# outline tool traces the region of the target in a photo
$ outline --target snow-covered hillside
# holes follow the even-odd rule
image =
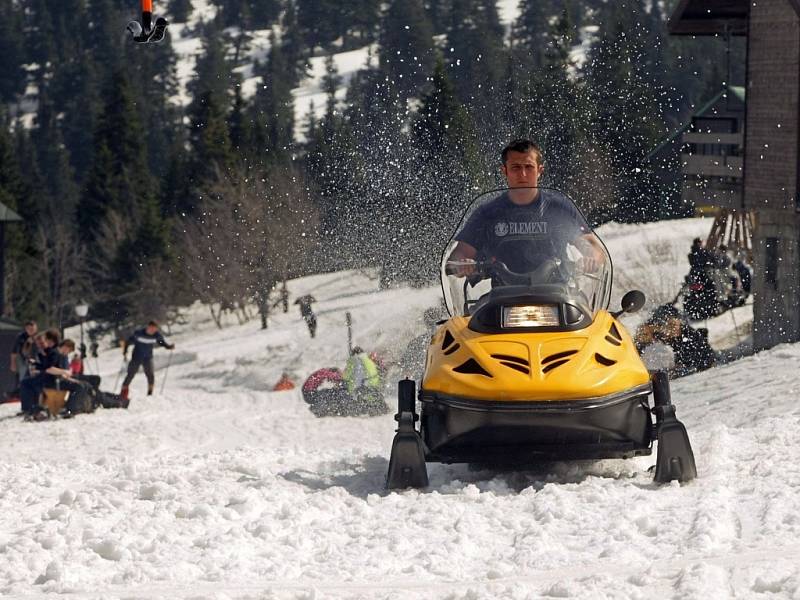
[[[216,7],[207,0],[192,0],[193,9],[189,23],[172,23],[168,31],[178,59],[177,68],[180,90],[174,101],[184,106],[190,102],[185,87],[194,75],[196,59],[202,51],[201,41],[197,34],[197,24],[214,18]],[[318,119],[324,115],[326,97],[323,87],[326,55],[311,57],[308,75],[294,91],[295,137],[300,140],[304,139],[304,125],[311,110]],[[337,98],[344,99],[351,79],[358,71],[367,67],[369,62],[376,64],[378,45],[372,45],[333,54],[334,63],[338,74],[341,78],[341,86],[337,91]],[[250,98],[261,83],[260,77],[253,77],[253,61],[266,61],[269,50],[269,30],[256,30],[250,32],[251,39],[246,61],[234,70],[242,77],[242,93],[245,98]],[[519,14],[519,0],[498,0],[496,3],[500,20],[506,27],[510,27]],[[581,63],[585,48],[576,47],[574,60]]]
[[[394,423],[390,415],[371,418],[314,418],[297,391],[268,391],[286,369],[299,381],[318,366],[343,364],[346,346],[344,312],[352,312],[356,342],[371,350],[400,349],[421,327],[420,312],[438,302],[438,288],[379,290],[369,273],[347,272],[315,276],[289,283],[292,296],[312,291],[318,301],[319,333],[312,341],[293,305],[289,314],[278,313],[264,332],[255,321],[218,330],[200,308],[190,311],[188,322],[167,336],[178,345],[168,374],[165,369],[166,351],[160,350],[156,397],[145,398],[143,374],[134,381],[132,407],[44,423],[23,423],[13,415],[19,406],[0,405],[0,437],[4,451],[0,471],[0,596],[20,598],[114,599],[119,598],[208,599],[413,598],[450,599],[539,598],[779,598],[800,599],[800,449],[796,375],[800,347],[784,346],[674,383],[673,396],[694,444],[700,477],[687,485],[655,486],[647,469],[654,459],[551,464],[520,472],[470,471],[463,465],[429,465],[429,489],[388,494],[383,487]],[[631,263],[629,250],[662,237],[685,249],[704,223],[684,221],[662,228],[609,225],[606,237],[620,273]],[[122,363],[118,351],[105,350],[97,364],[109,390]],[[683,267],[662,261],[655,269],[642,269],[641,278],[676,277]]]

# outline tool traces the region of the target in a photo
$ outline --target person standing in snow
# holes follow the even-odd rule
[[[17,390],[21,381],[27,376],[29,367],[29,361],[32,357],[31,353],[33,348],[32,339],[36,334],[38,330],[37,325],[35,321],[27,321],[24,325],[23,331],[19,333],[15,340],[10,357],[10,371],[16,375]]]
[[[311,307],[312,303],[316,302],[316,299],[310,295],[303,295],[296,299],[294,304],[299,305],[302,318],[304,319],[308,327],[311,337],[314,338],[315,336],[317,324],[316,316]]]
[[[157,345],[173,350],[176,345],[167,343],[159,330],[159,324],[155,321],[150,321],[146,327],[135,331],[123,344],[123,354],[126,359],[128,346],[134,345],[131,359],[128,365],[127,374],[122,385],[121,395],[124,399],[128,399],[129,386],[133,378],[137,373],[140,367],[143,367],[148,383],[147,396],[153,395],[154,385],[153,356],[153,349]]]

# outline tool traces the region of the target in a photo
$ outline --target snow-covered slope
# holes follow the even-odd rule
[[[174,23],[170,25],[169,34],[178,59],[177,68],[180,90],[174,101],[185,106],[191,101],[186,92],[186,86],[194,75],[196,61],[202,50],[201,40],[197,35],[197,24],[214,18],[216,7],[207,0],[192,0],[193,10],[188,23]],[[295,135],[297,139],[304,139],[304,125],[312,108],[317,119],[324,115],[326,97],[322,85],[325,72],[325,56],[311,57],[308,75],[293,92],[296,130]],[[367,67],[369,61],[377,62],[378,44],[332,54],[341,83],[336,95],[339,100],[344,99],[351,79],[358,71]],[[250,98],[261,83],[261,77],[253,77],[253,61],[266,61],[269,50],[269,30],[255,30],[249,32],[251,39],[246,60],[234,70],[242,76],[242,93],[245,98]],[[501,22],[509,28],[519,13],[519,0],[498,0],[496,4]],[[231,31],[233,38],[238,32]],[[576,48],[578,55],[583,51]],[[581,60],[576,53],[576,60]]]
[[[800,347],[787,345],[674,383],[673,396],[694,444],[700,478],[686,485],[655,486],[646,471],[653,459],[552,464],[521,472],[470,471],[463,465],[429,465],[430,489],[389,494],[382,489],[394,425],[392,417],[314,419],[297,392],[268,392],[284,369],[300,379],[319,366],[343,363],[346,344],[344,311],[352,312],[356,342],[370,350],[400,347],[417,331],[421,310],[438,302],[437,288],[380,290],[368,273],[345,272],[290,281],[291,296],[313,291],[320,323],[317,339],[310,339],[296,309],[276,315],[265,332],[254,321],[217,330],[199,307],[190,311],[189,322],[169,336],[178,346],[167,374],[161,350],[156,397],[145,398],[143,375],[135,380],[130,410],[102,410],[67,421],[23,423],[13,416],[17,406],[0,406],[0,434],[4,458],[0,466],[0,597],[103,599],[429,598],[446,599],[533,598],[800,598],[800,450],[796,376]],[[647,227],[611,226],[608,245],[619,244],[618,271],[626,270],[624,251],[658,235]],[[688,220],[660,230],[686,248],[700,225]],[[117,351],[106,350],[97,364],[109,390],[122,360]]]

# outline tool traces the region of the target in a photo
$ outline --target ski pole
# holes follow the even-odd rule
[[[112,389],[116,390],[119,379],[122,373],[125,369],[125,367],[127,360],[127,358],[124,354],[121,366],[117,374],[114,385]]]
[[[162,381],[162,385],[160,393],[163,394],[166,383],[169,368],[171,364],[173,353],[173,351],[170,351],[167,365],[165,369],[164,377]]]

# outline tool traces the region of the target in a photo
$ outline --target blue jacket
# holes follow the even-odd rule
[[[145,361],[152,360],[154,346],[158,345],[171,349],[173,346],[167,343],[162,335],[159,331],[152,335],[147,334],[146,327],[135,331],[128,339],[126,347],[133,345],[134,347],[132,355],[132,360]]]

